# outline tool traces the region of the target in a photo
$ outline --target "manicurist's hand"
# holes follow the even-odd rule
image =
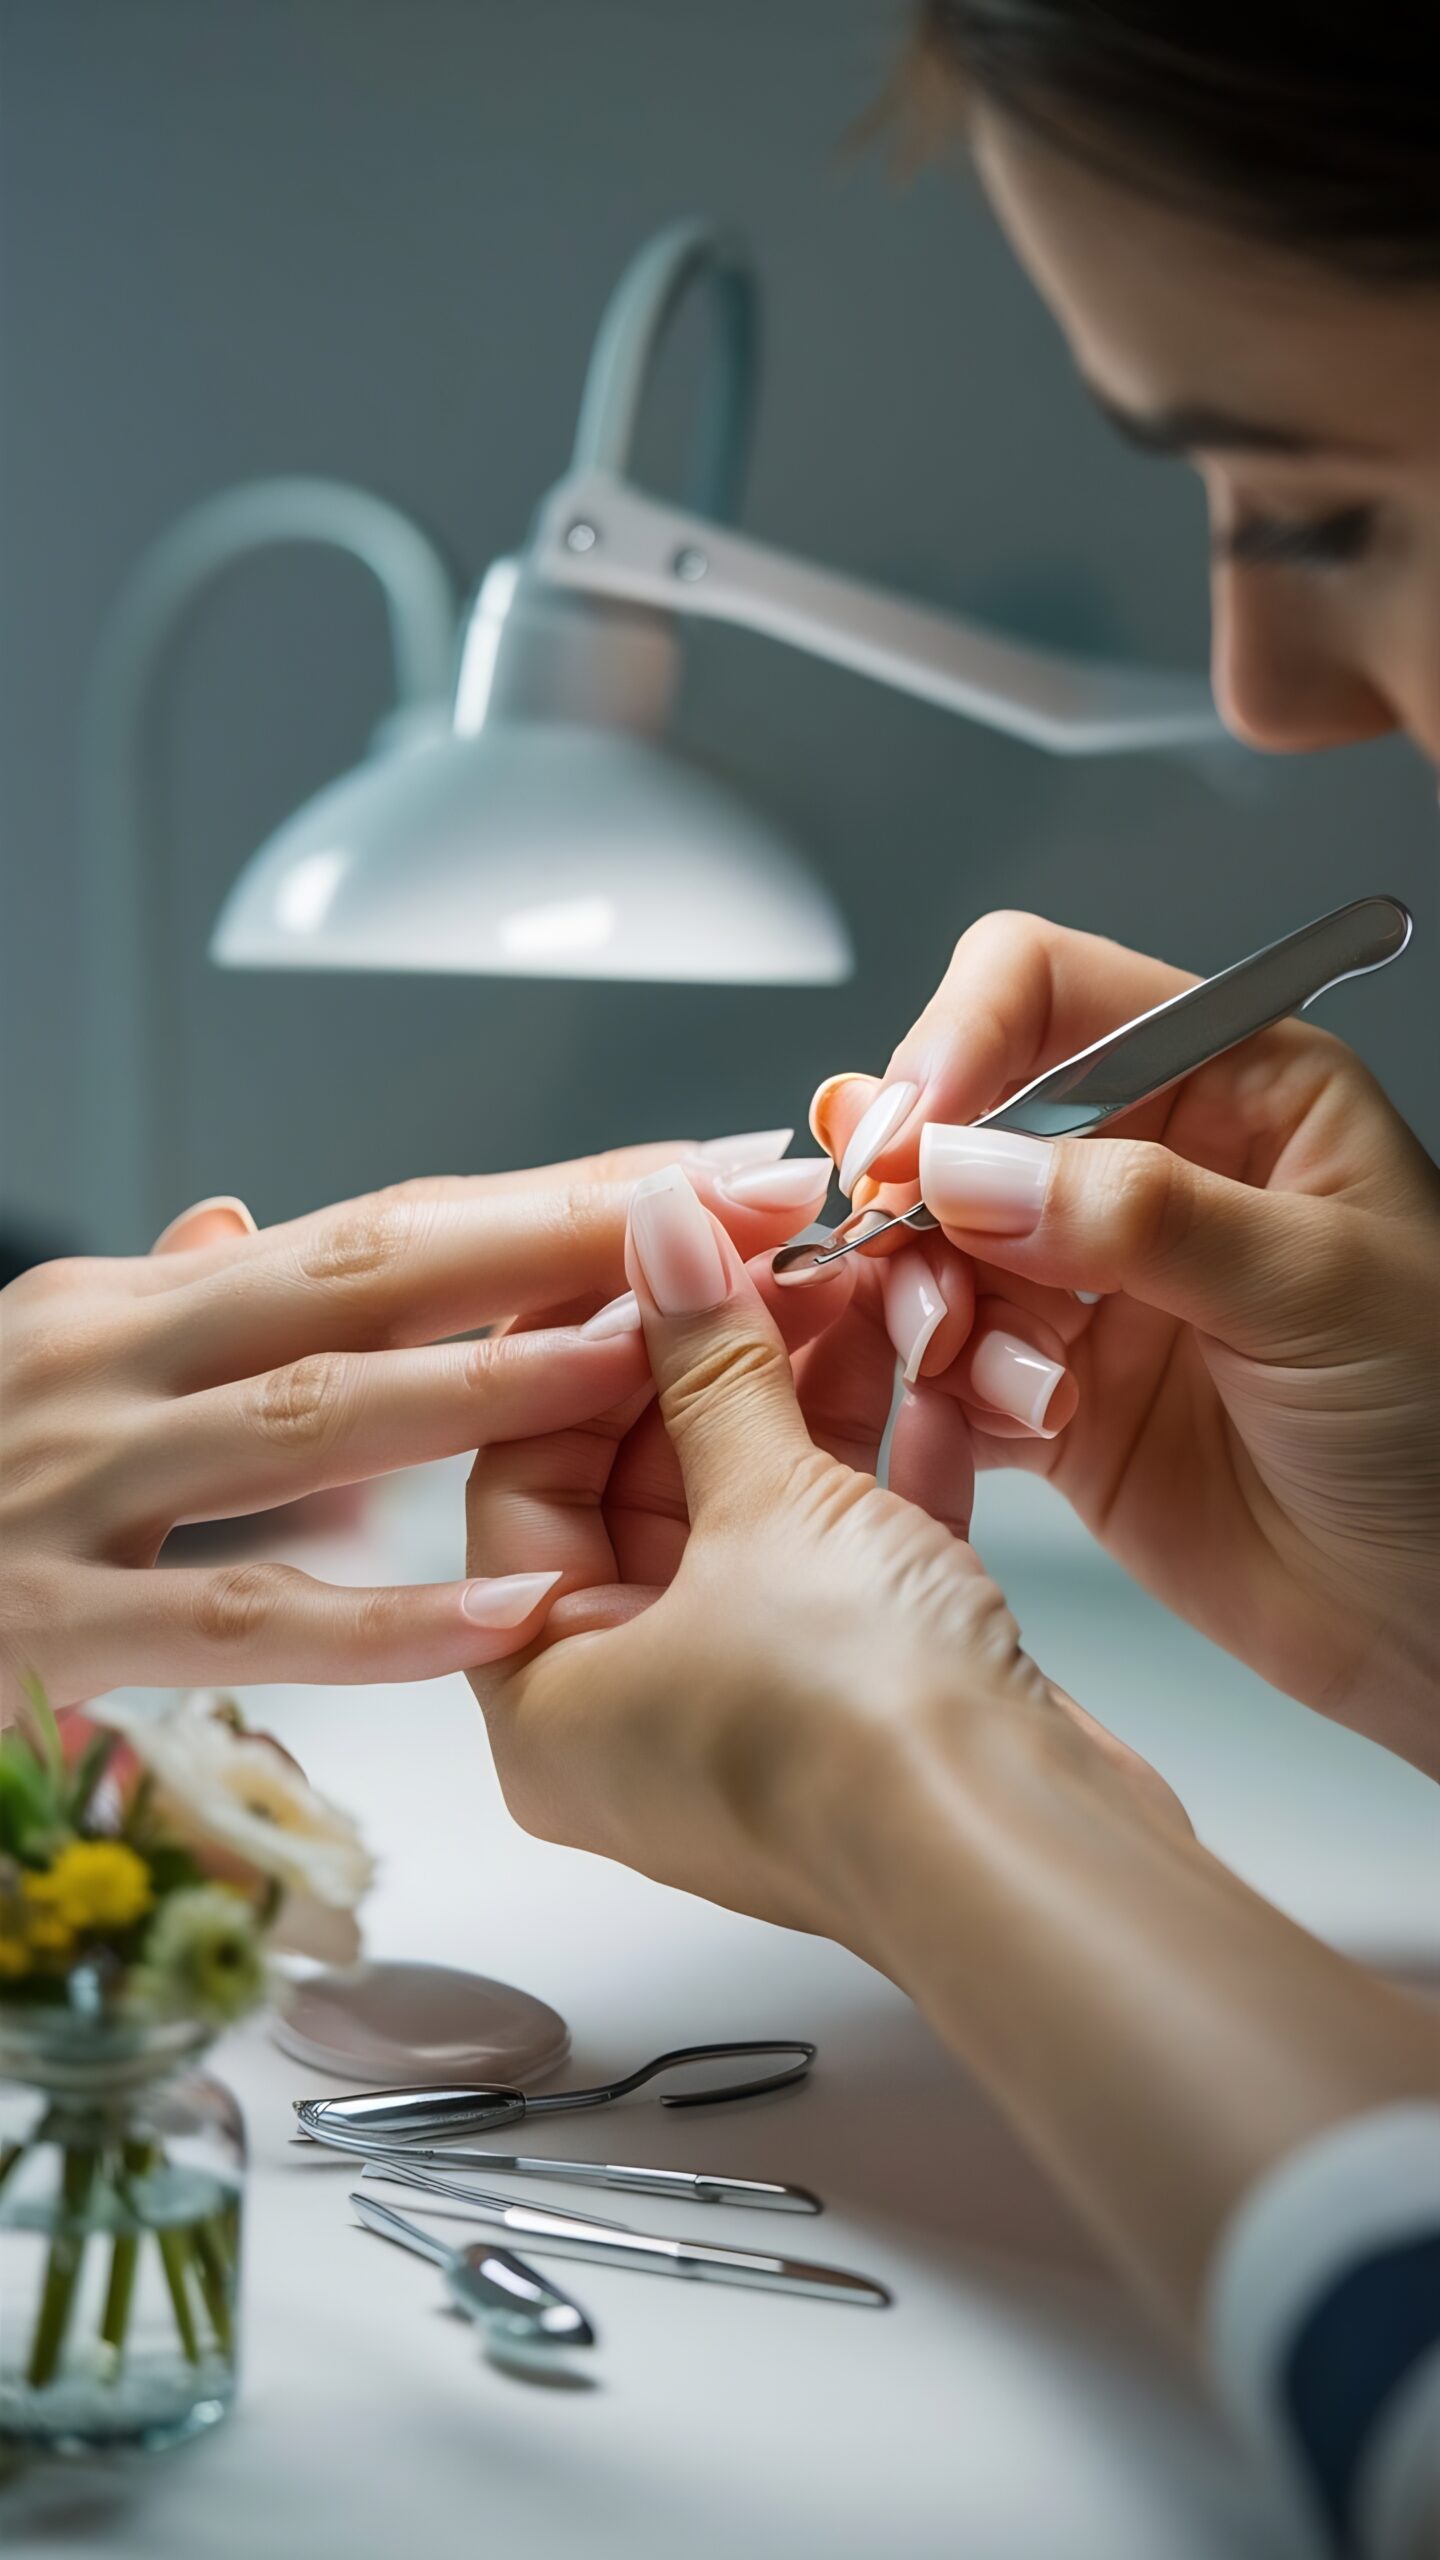
[[[1052,1689],[1024,1652],[1003,1598],[962,1538],[969,1507],[968,1428],[955,1398],[912,1392],[897,1423],[896,1465],[943,1517],[878,1488],[870,1468],[888,1415],[895,1364],[872,1274],[842,1273],[828,1291],[784,1292],[753,1276],[678,1168],[638,1185],[632,1207],[627,1260],[660,1396],[649,1408],[481,1453],[470,1487],[470,1564],[475,1573],[558,1572],[560,1587],[546,1622],[524,1654],[473,1672],[508,1802],[522,1824],[546,1837],[601,1852],[709,1898],[878,1951],[845,1887],[846,1808],[898,1786],[904,1769],[942,1740],[983,1797],[990,1761],[1026,1725],[1063,1728],[1100,1792],[1144,1806],[1146,1819],[1184,1823],[1161,1783]],[[818,1340],[804,1341],[837,1292],[851,1301]]]
[[[893,1976],[989,2089],[1104,2244],[1173,2323],[1193,2329],[1217,2235],[1258,2177],[1317,2130],[1364,2109],[1440,2091],[1440,2044],[1433,2021],[1268,1907],[1203,1849],[1161,1779],[1091,1722],[1029,1659],[1001,1595],[953,1526],[879,1487],[865,1469],[888,1409],[894,1359],[872,1283],[843,1271],[832,1284],[843,1311],[819,1338],[804,1340],[828,1291],[787,1292],[750,1273],[677,1171],[636,1189],[627,1257],[659,1394],[658,1406],[480,1453],[470,1494],[470,1562],[477,1573],[558,1572],[560,1596],[525,1652],[472,1671],[508,1804],[526,1827],[752,1914],[834,1936]],[[964,1482],[961,1402],[922,1383],[901,1413],[902,1464],[919,1482]]]
[[[966,1353],[942,1381],[970,1413],[979,1465],[1022,1465],[1048,1475],[1107,1546],[1164,1601],[1282,1688],[1440,1772],[1440,1178],[1362,1066],[1339,1041],[1297,1019],[1256,1037],[1134,1115],[1122,1136],[1052,1144],[968,1125],[1032,1076],[1193,981],[1186,974],[1103,941],[1020,915],[994,915],[968,931],[934,1000],[896,1051],[884,1078],[832,1078],[816,1097],[815,1127],[858,1205],[925,1200],[974,1274],[978,1341],[999,1298],[1065,1373],[1074,1410],[1059,1436],[1016,1435],[1016,1403],[996,1404],[996,1368],[977,1379]]]
[[[39,1677],[57,1707],[118,1684],[415,1679],[464,1667],[529,1640],[554,1586],[534,1570],[437,1586],[342,1590],[270,1562],[179,1569],[155,1563],[174,1525],[267,1509],[321,1489],[497,1441],[577,1424],[648,1387],[640,1335],[604,1307],[623,1286],[628,1194],[639,1175],[680,1154],[746,1253],[772,1246],[821,1205],[828,1166],[775,1161],[788,1132],[695,1147],[648,1147],[528,1174],[410,1184],[259,1233],[239,1203],[207,1202],[174,1223],[150,1257],[56,1263],[24,1275],[0,1296],[0,1723],[25,1676]],[[444,1337],[518,1321],[549,1326],[465,1342]]]

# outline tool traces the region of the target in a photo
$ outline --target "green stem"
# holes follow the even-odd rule
[[[195,2273],[221,2353],[228,2361],[233,2353],[233,2326],[231,2314],[229,2268],[215,2217],[196,2223],[192,2233],[195,2255]]]
[[[24,2153],[27,2146],[19,2143],[10,2143],[0,2146],[0,2187],[1,2189]]]
[[[30,2386],[41,2389],[52,2381],[60,2363],[84,2253],[86,2235],[84,2219],[97,2166],[94,2150],[65,2149],[62,2155],[62,2216],[51,2241],[39,2314],[27,2373]]]
[[[103,2342],[115,2350],[117,2372],[128,2329],[139,2251],[139,2231],[121,2231],[114,2240],[100,2335]],[[117,2198],[133,2218],[140,2219],[129,2181],[147,2174],[155,2159],[152,2145],[129,2140],[122,2146],[120,2170],[115,2182]]]
[[[154,2235],[161,2259],[182,2348],[188,2362],[196,2366],[200,2361],[200,2348],[186,2282],[190,2250],[190,2235],[183,2230],[157,2230]]]

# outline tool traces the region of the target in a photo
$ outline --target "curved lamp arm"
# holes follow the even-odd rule
[[[365,491],[317,478],[289,477],[253,482],[204,501],[171,526],[145,555],[123,590],[102,635],[82,724],[81,761],[85,929],[90,942],[85,1033],[87,1088],[97,1114],[93,1240],[108,1250],[144,1249],[175,1206],[158,1195],[174,1117],[164,1034],[175,1007],[159,868],[146,819],[146,714],[165,656],[202,591],[227,569],[259,548],[301,540],[337,547],[359,560],[379,583],[387,607],[398,704],[411,711],[447,702],[453,677],[458,601],[448,569],[429,539],[394,507]]]
[[[1058,754],[1104,754],[1214,740],[1223,733],[1205,680],[1048,651],[841,575],[652,500],[613,473],[593,468],[559,482],[540,507],[529,557],[533,572],[556,586],[725,622],[755,631],[970,717],[987,726]]]
[[[718,378],[713,395],[702,404],[692,464],[690,503],[709,518],[727,521],[737,512],[751,437],[759,371],[759,294],[755,273],[742,244],[731,233],[705,220],[681,222],[659,233],[636,254],[614,289],[596,335],[583,390],[572,464],[577,475],[596,470],[624,479],[630,476],[640,414],[660,347],[673,318],[694,285],[708,284],[717,328]]]

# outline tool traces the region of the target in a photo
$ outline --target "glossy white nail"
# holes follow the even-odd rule
[[[866,1110],[852,1135],[841,1162],[839,1174],[840,1187],[848,1195],[852,1193],[857,1182],[884,1149],[909,1113],[918,1097],[919,1088],[914,1082],[903,1081],[883,1087]]]
[[[579,1328],[581,1337],[593,1340],[607,1338],[639,1330],[642,1322],[638,1301],[633,1291],[627,1291],[608,1302]]]
[[[1089,1290],[1076,1289],[1071,1293],[1075,1301],[1084,1306],[1091,1306],[1100,1303],[1103,1293]]]
[[[695,1151],[698,1160],[720,1173],[760,1164],[768,1164],[784,1156],[795,1135],[793,1127],[725,1136],[701,1142]]]
[[[1028,1235],[1038,1223],[1044,1207],[1052,1152],[1050,1142],[1021,1133],[931,1122],[920,1133],[920,1182],[925,1205],[947,1226],[1006,1236]]]
[[[730,1293],[729,1274],[712,1221],[680,1167],[671,1165],[638,1181],[630,1198],[629,1235],[643,1277],[661,1315],[682,1316],[697,1314],[719,1306]]]
[[[924,1354],[948,1310],[935,1274],[925,1254],[917,1249],[904,1249],[887,1259],[881,1266],[881,1285],[887,1332],[901,1364],[904,1383],[909,1387],[917,1381]]]
[[[464,1589],[462,1604],[466,1615],[479,1626],[502,1630],[523,1624],[562,1577],[559,1570],[471,1580]]]
[[[1063,1366],[1045,1357],[1021,1339],[1003,1330],[989,1331],[975,1351],[970,1369],[971,1387],[977,1399],[1027,1426],[1042,1436],[1055,1436],[1044,1431],[1045,1417],[1059,1383],[1066,1373]]]
[[[721,1175],[717,1188],[732,1203],[757,1209],[793,1212],[824,1201],[832,1170],[829,1157],[813,1159],[788,1159]]]

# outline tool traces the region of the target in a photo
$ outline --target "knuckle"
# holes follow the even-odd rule
[[[403,1589],[377,1588],[357,1596],[354,1612],[354,1626],[357,1639],[362,1649],[384,1651],[404,1634],[413,1617],[414,1593]]]
[[[1162,1145],[1145,1142],[1131,1142],[1115,1147],[1105,1167],[1102,1182],[1102,1218],[1107,1239],[1126,1264],[1137,1269],[1183,1248],[1193,1222],[1193,1193],[1183,1161]]]
[[[196,1577],[191,1603],[193,1627],[201,1641],[217,1645],[242,1645],[268,1627],[284,1594],[302,1578],[285,1567],[245,1563]]]
[[[677,1438],[705,1418],[719,1400],[748,1397],[782,1379],[789,1385],[789,1360],[779,1342],[748,1335],[733,1335],[706,1345],[691,1361],[683,1374],[663,1387],[658,1401],[667,1428]]]
[[[303,1276],[322,1285],[363,1287],[387,1280],[401,1266],[422,1232],[429,1203],[377,1193],[348,1207],[326,1223],[301,1250],[300,1265]]]
[[[314,1353],[266,1376],[257,1382],[253,1400],[253,1419],[262,1438],[285,1446],[320,1447],[334,1436],[349,1398],[350,1364],[342,1354]]]

